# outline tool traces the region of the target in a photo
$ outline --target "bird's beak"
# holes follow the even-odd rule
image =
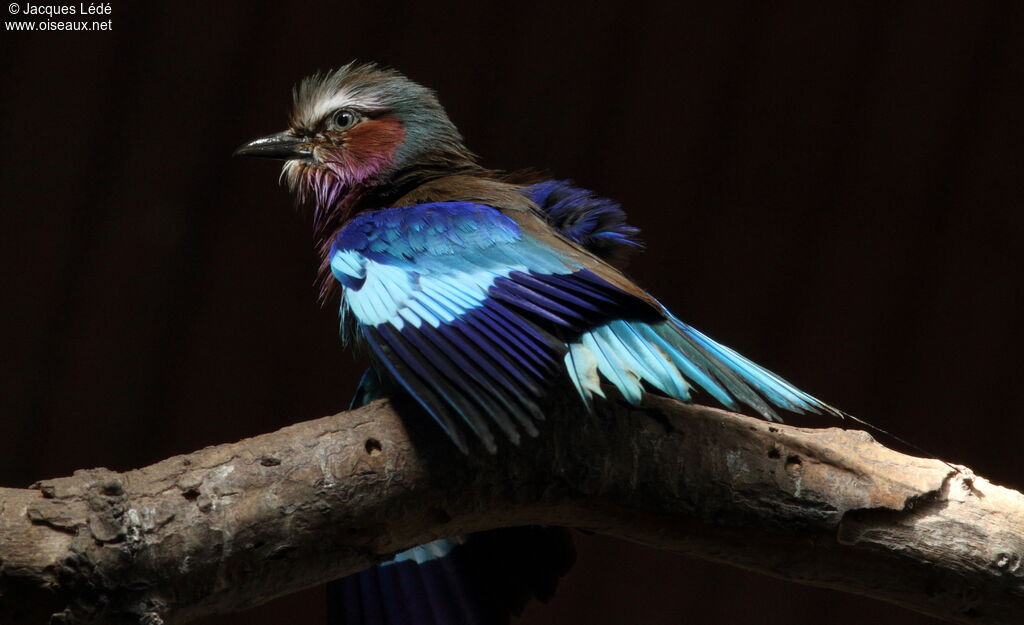
[[[312,149],[308,138],[295,135],[287,131],[256,139],[239,147],[234,151],[233,156],[243,156],[286,160],[308,158],[312,155]]]

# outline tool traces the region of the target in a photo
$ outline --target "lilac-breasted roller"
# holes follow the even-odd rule
[[[444,431],[459,450],[468,454],[478,447],[493,453],[504,439],[518,445],[527,436],[537,436],[548,398],[560,389],[571,389],[587,411],[612,392],[635,405],[648,391],[688,402],[700,391],[730,409],[748,407],[766,419],[778,420],[777,410],[845,415],[681,321],[621,271],[619,260],[639,243],[618,205],[563,181],[537,179],[530,182],[481,167],[432,91],[391,70],[352,63],[335,72],[308,78],[296,88],[289,130],[244,144],[237,154],[285,160],[282,176],[301,202],[311,204],[321,258],[322,296],[340,286],[343,340],[365,346],[372,363],[354,402],[361,403],[385,393],[408,393]],[[529,594],[548,597],[573,558],[564,532],[549,528],[523,528],[438,541],[399,554],[395,559],[332,585],[330,597],[331,620],[336,623],[428,623],[458,625],[504,623]]]

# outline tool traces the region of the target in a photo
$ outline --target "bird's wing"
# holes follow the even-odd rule
[[[376,364],[417,400],[461,448],[468,449],[460,422],[470,428],[489,450],[495,450],[494,425],[515,443],[522,431],[535,436],[543,399],[555,385],[570,379],[586,402],[601,391],[601,378],[616,386],[628,401],[638,401],[645,387],[688,401],[691,382],[733,408],[737,399],[769,418],[776,418],[768,402],[790,410],[818,410],[819,403],[784,381],[675,319],[618,271],[543,226],[527,212],[504,213],[490,206],[465,202],[440,202],[367,212],[356,217],[339,234],[330,255],[332,273],[344,288],[343,308],[357,320],[359,333]]]
[[[678,319],[658,301],[628,278],[621,270],[597,256],[587,247],[550,228],[535,215],[524,210],[509,213],[525,234],[533,238],[558,255],[586,269],[611,285],[644,301],[659,310],[663,323],[643,323],[631,322],[624,324],[614,322],[587,334],[600,344],[602,334],[612,330],[628,339],[629,335],[658,335],[645,342],[671,361],[688,382],[694,382],[726,407],[737,409],[737,401],[753,409],[768,420],[782,421],[773,407],[800,414],[809,412],[844,418],[848,415],[792,385],[780,376],[764,368]],[[644,375],[644,371],[634,368],[640,379],[672,397],[689,402],[689,396],[680,389],[672,390],[669,377]],[[598,369],[604,378],[610,380],[629,399],[638,399],[638,391],[629,391],[628,385],[615,383],[614,367],[603,361]],[[623,349],[618,340],[611,340],[611,345],[602,345],[603,349],[627,353],[629,363],[646,350]],[[580,390],[586,401],[588,394]],[[586,334],[580,340],[586,342]]]

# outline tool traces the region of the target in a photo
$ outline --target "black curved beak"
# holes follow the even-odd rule
[[[308,158],[313,154],[308,138],[297,136],[287,131],[256,139],[239,147],[234,151],[233,156],[242,156],[286,160]]]

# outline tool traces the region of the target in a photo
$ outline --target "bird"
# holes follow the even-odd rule
[[[501,445],[521,445],[540,434],[546,406],[557,393],[568,388],[588,414],[610,399],[638,405],[649,392],[687,402],[707,397],[732,410],[749,410],[770,421],[781,421],[779,411],[848,416],[680,320],[624,272],[626,260],[643,246],[620,205],[570,181],[532,172],[502,172],[483,167],[446,113],[435,92],[395,70],[375,64],[351,62],[337,70],[309,76],[295,87],[288,129],[241,145],[236,155],[284,160],[281,177],[300,204],[310,207],[319,258],[318,282],[321,299],[338,298],[342,341],[366,351],[371,365],[359,383],[353,407],[380,397],[409,396],[462,453],[495,453]],[[438,625],[494,625],[507,622],[532,595],[546,601],[575,559],[570,537],[564,528],[528,527],[446,538],[412,548],[372,568],[328,585],[328,613],[332,625],[431,623]]]

